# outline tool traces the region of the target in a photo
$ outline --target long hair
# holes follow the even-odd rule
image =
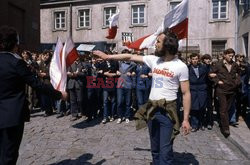
[[[164,49],[166,49],[170,54],[175,55],[178,51],[179,44],[178,41],[179,41],[176,34],[173,32],[168,28],[166,28],[163,33],[165,36],[163,44],[164,44]]]

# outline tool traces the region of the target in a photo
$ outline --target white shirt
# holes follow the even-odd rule
[[[185,63],[183,63],[180,59],[176,58],[170,61],[163,61],[163,59],[159,57],[151,55],[147,55],[149,56],[144,56],[143,59],[144,63],[150,67],[152,71],[153,74],[152,79],[152,84],[149,99],[151,100],[155,100],[166,99],[167,101],[171,101],[176,99],[179,86],[181,81],[185,81],[189,79],[188,69]]]

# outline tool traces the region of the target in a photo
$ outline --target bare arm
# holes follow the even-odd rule
[[[189,81],[184,81],[180,82],[180,84],[183,98],[183,102],[184,114],[184,119],[182,125],[182,129],[183,127],[184,134],[188,134],[191,128],[189,122],[189,118],[191,103],[191,97],[190,90]]]
[[[113,60],[120,61],[118,60],[124,61],[128,61],[143,62],[143,57],[141,56],[129,54],[122,54],[112,55],[108,55],[100,51],[94,51],[93,54],[104,60]]]

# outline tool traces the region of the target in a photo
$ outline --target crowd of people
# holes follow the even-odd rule
[[[17,55],[18,37],[16,31],[10,28],[1,29],[0,51],[2,60],[8,61],[1,68],[0,74],[2,79],[2,92],[1,100],[5,101],[1,108],[1,119],[0,126],[1,144],[5,144],[6,148],[1,148],[1,155],[0,160],[4,162],[16,162],[18,155],[18,150],[22,137],[25,118],[28,108],[32,112],[38,108],[44,112],[44,118],[57,112],[57,119],[71,114],[70,120],[74,121],[83,118],[88,122],[98,118],[102,118],[102,124],[116,120],[117,124],[130,122],[136,112],[145,110],[147,118],[151,143],[151,149],[154,163],[171,163],[173,159],[173,137],[178,134],[181,122],[184,134],[188,134],[190,129],[194,132],[207,129],[211,131],[215,119],[219,122],[222,134],[227,138],[230,134],[229,125],[237,127],[237,122],[246,116],[250,106],[249,83],[250,66],[246,60],[244,55],[238,54],[231,48],[225,50],[216,60],[208,54],[201,55],[193,52],[185,61],[178,50],[178,38],[171,30],[167,29],[157,37],[155,56],[145,55],[139,51],[122,50],[121,54],[107,50],[103,53],[99,51],[89,52],[79,55],[78,59],[67,69],[67,93],[54,90],[50,82],[49,68],[53,52],[46,50],[40,54],[26,50],[21,53],[21,57]],[[9,104],[19,105],[19,111],[12,107],[5,107]],[[6,102],[6,98],[12,98],[13,96],[18,98],[12,102]],[[16,123],[9,119],[16,113]],[[14,152],[10,157],[6,156],[5,151]],[[9,141],[13,136],[13,132],[18,133],[16,137]],[[14,146],[13,151],[9,148]],[[14,110],[19,112],[12,112]]]
[[[40,94],[27,86],[27,94],[31,110],[37,107],[41,107],[41,111],[45,111],[45,116],[51,115],[55,109],[58,114],[58,118],[71,114],[72,116],[71,120],[76,120],[82,117],[90,121],[98,117],[102,117],[102,124],[116,120],[117,124],[123,121],[127,123],[133,118],[133,114],[148,100],[152,81],[156,81],[156,88],[160,88],[162,84],[161,79],[152,79],[152,71],[146,64],[123,61],[104,61],[94,58],[90,53],[86,52],[77,59],[69,68],[67,74],[68,77],[67,90],[70,96],[67,102],[61,100],[56,102],[47,95]],[[199,130],[212,129],[214,120],[219,120],[222,125],[223,130],[227,135],[229,129],[228,125],[237,126],[238,120],[244,118],[249,108],[249,65],[246,60],[244,55],[236,54],[233,49],[227,49],[224,53],[220,54],[217,59],[214,59],[208,54],[201,55],[196,53],[191,54],[188,59],[183,60],[179,53],[178,57],[187,64],[189,72],[189,77],[191,96],[191,107],[190,120],[192,127],[192,131],[195,132]],[[23,50],[22,57],[34,73],[38,77],[46,84],[50,84],[49,69],[49,65],[53,52],[45,50],[42,54],[38,54]],[[181,95],[178,95],[177,106],[180,120],[182,120],[182,114]],[[143,53],[138,51],[132,52],[125,48],[121,53],[131,53],[143,56]],[[116,55],[116,53],[106,50],[105,53]]]

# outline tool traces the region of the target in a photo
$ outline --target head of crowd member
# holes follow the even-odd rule
[[[42,59],[45,63],[49,63],[51,60],[51,56],[50,51],[46,50],[43,52]]]
[[[131,52],[127,49],[124,49],[120,52],[123,54],[127,54]]]
[[[225,50],[223,55],[223,59],[228,63],[232,63],[233,61],[234,55],[235,57],[235,51],[231,48],[229,48]]]
[[[242,54],[236,54],[235,57],[235,62],[239,62],[240,63],[244,62],[244,55]]]
[[[18,50],[18,41],[19,43],[18,35],[17,31],[14,28],[6,26],[2,26],[1,28],[0,26],[0,51],[6,51],[16,53]]]
[[[37,53],[33,52],[32,55],[32,59],[33,61],[37,61],[38,60],[38,56]]]
[[[32,56],[30,52],[26,50],[25,49],[22,53],[22,57],[24,61],[29,62],[31,62],[31,57],[32,59],[31,55]]]
[[[198,66],[199,62],[199,56],[200,58],[199,54],[195,53],[193,53],[189,56],[190,58],[190,64],[193,66]]]
[[[221,53],[217,55],[217,59],[218,61],[223,60],[223,58],[224,54],[222,53]]]
[[[212,59],[211,55],[207,54],[204,54],[201,58],[202,63],[208,65],[210,65],[212,61]]]
[[[163,31],[165,32],[160,33],[157,39],[155,46],[155,55],[159,57],[161,57],[165,56],[170,55],[174,56],[178,51],[178,47],[179,47],[177,35],[168,28],[167,28]]]

